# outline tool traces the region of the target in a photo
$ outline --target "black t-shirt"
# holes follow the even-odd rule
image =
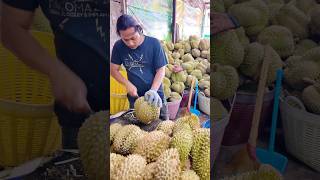
[[[105,110],[109,110],[109,45],[107,40],[109,39],[109,32],[108,28],[109,24],[109,18],[108,13],[109,1],[105,0],[3,0],[3,2],[12,7],[29,11],[33,11],[40,6],[45,16],[48,18],[55,37],[54,41],[55,43],[57,57],[61,60],[85,82],[88,90],[88,101],[91,107],[94,111]],[[69,113],[64,109],[65,108],[56,103],[56,110],[61,111],[60,116],[62,117],[65,113]],[[75,120],[70,124],[75,123],[77,127],[81,121]],[[59,116],[59,112],[55,113]]]

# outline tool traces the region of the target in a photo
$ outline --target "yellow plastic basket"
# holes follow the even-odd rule
[[[50,24],[48,20],[43,13],[41,9],[42,8],[38,8],[35,12],[35,13],[32,26],[30,27],[34,30],[37,31],[46,32],[50,32],[51,34],[52,30],[50,26]]]
[[[110,114],[115,114],[121,111],[128,110],[129,108],[129,103],[127,97],[127,92],[125,87],[114,79],[111,75],[110,77]],[[121,69],[120,73],[125,77],[127,78],[127,74],[125,70],[126,69]]]
[[[49,81],[45,75],[31,69],[2,46],[0,44],[0,120],[0,165],[5,167],[12,166],[16,166],[28,160],[38,157],[48,155],[52,153],[61,147],[61,132],[55,115],[53,109],[53,98]],[[33,36],[52,54],[54,54],[53,38],[52,34],[41,32],[32,32]]]

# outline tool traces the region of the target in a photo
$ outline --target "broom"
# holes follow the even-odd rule
[[[250,135],[248,141],[248,142],[245,147],[244,147],[234,155],[230,163],[226,165],[225,169],[226,173],[240,173],[257,170],[260,166],[260,164],[257,159],[256,154],[256,143],[258,134],[258,130],[261,112],[263,100],[264,92],[265,90],[268,73],[269,66],[270,62],[269,61],[269,57],[265,57],[263,63],[258,86],[256,102],[253,117],[253,119],[250,131]],[[265,56],[268,56],[268,54],[265,54]]]

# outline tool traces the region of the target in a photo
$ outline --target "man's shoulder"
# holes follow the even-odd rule
[[[150,42],[160,44],[160,40],[154,37],[145,35],[145,36]]]
[[[123,43],[121,39],[117,40],[114,44],[113,48],[122,48],[123,47]]]

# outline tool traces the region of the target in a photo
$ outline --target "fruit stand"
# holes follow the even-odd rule
[[[320,73],[319,54],[319,26],[317,26],[319,10],[319,1],[312,0],[308,1],[298,0],[293,1],[285,0],[215,0],[213,4],[213,12],[219,14],[227,13],[238,21],[240,27],[223,31],[212,36],[211,57],[214,63],[210,66],[228,67],[233,74],[224,70],[226,81],[233,85],[226,88],[224,79],[214,70],[210,73],[214,88],[211,94],[214,98],[223,99],[217,92],[227,92],[232,90],[231,94],[235,93],[236,99],[221,144],[220,152],[215,163],[214,172],[217,179],[298,179],[319,179],[319,141],[314,141],[319,136],[314,133],[319,132],[319,109],[320,105],[319,82]],[[289,159],[285,172],[274,174],[275,170],[265,169],[261,173],[258,169],[239,175],[228,172],[226,167],[231,167],[234,154],[248,142],[254,111],[259,80],[262,69],[262,63],[268,60],[270,63],[260,116],[258,147],[268,148],[270,136],[275,95],[275,83],[277,70],[282,69],[283,73],[279,110],[279,120],[277,124],[275,150]]]

